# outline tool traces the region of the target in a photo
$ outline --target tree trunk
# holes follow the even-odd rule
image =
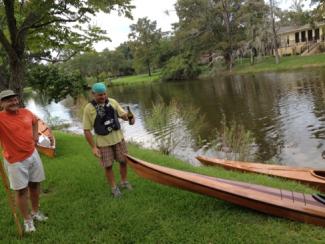
[[[23,96],[23,86],[25,75],[25,68],[24,61],[23,61],[19,59],[10,59],[9,63],[10,67],[10,75],[9,88],[17,93],[20,99],[21,106],[24,106],[24,104],[22,100]]]
[[[233,46],[231,28],[231,15],[229,12],[229,2],[225,0],[223,0],[222,3],[223,12],[223,16],[225,23],[227,37],[228,47],[226,52],[228,52],[228,58],[229,62],[228,65],[228,69],[231,73],[234,63],[233,50]]]
[[[232,50],[230,52],[230,58],[229,71],[231,72],[234,65],[234,56]]]
[[[272,39],[274,51],[275,59],[275,63],[278,64],[279,62],[279,57],[277,41],[277,35],[275,25],[274,8],[274,0],[270,0],[270,8],[271,14],[272,30]]]
[[[233,57],[232,50],[227,49],[224,54],[224,58],[227,68],[227,70],[231,72],[233,67]]]
[[[150,78],[151,76],[151,72],[150,63],[148,60],[147,64],[148,74]]]
[[[6,73],[2,67],[0,65],[0,91],[7,89],[8,89],[9,85],[9,80],[6,74]]]

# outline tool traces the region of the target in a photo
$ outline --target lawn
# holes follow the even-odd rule
[[[92,156],[91,151],[85,140],[80,136],[56,132],[57,146],[57,157],[53,159],[42,157],[47,175],[47,179],[43,186],[43,195],[41,201],[41,208],[49,217],[48,223],[37,224],[37,232],[25,236],[22,241],[18,240],[13,219],[10,212],[3,187],[0,187],[0,243],[324,243],[325,237],[324,228],[266,215],[213,198],[165,186],[140,178],[130,168],[129,175],[129,180],[134,186],[133,191],[123,191],[123,196],[119,199],[112,198],[97,160]],[[311,193],[315,190],[293,182],[289,182],[260,175],[239,173],[211,167],[195,167],[174,158],[149,150],[140,148],[134,145],[129,145],[129,153],[139,158],[165,166],[214,176],[256,183],[276,187]],[[114,169],[117,176],[118,168],[115,164]]]
[[[275,57],[267,57],[257,61],[256,65],[251,65],[249,59],[245,59],[241,62],[237,61],[233,70],[233,72],[238,74],[245,73],[253,73],[271,71],[277,71],[288,70],[308,68],[315,67],[321,67],[325,66],[325,54],[316,54],[318,55],[304,56],[293,56],[281,57],[279,64],[275,64]]]
[[[150,77],[148,74],[144,74],[128,76],[122,77],[115,79],[112,80],[111,83],[112,86],[127,85],[131,85],[140,84],[151,82],[159,81],[160,79],[160,72],[154,72]]]

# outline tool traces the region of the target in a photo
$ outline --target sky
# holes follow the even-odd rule
[[[128,35],[130,31],[129,25],[137,23],[138,18],[148,17],[152,21],[157,21],[157,28],[161,28],[162,31],[170,31],[172,28],[172,23],[178,22],[178,18],[175,11],[174,5],[177,0],[132,0],[131,2],[136,8],[132,10],[133,20],[131,20],[121,16],[118,16],[117,13],[105,14],[101,13],[97,14],[92,23],[98,25],[107,32],[112,41],[111,42],[107,41],[100,42],[95,44],[94,47],[97,51],[101,51],[106,48],[110,50],[114,50],[120,44],[128,40]],[[279,7],[283,9],[288,9],[293,1],[291,0],[279,0]],[[167,9],[170,15],[166,15],[166,11]]]
[[[93,23],[96,24],[106,31],[112,42],[100,42],[94,45],[94,46],[97,51],[101,51],[106,48],[112,50],[116,48],[119,44],[124,42],[128,40],[128,35],[130,31],[129,25],[137,23],[138,18],[148,17],[152,21],[157,21],[157,28],[161,28],[163,32],[171,30],[171,24],[178,22],[178,18],[175,12],[174,4],[176,3],[176,0],[134,0],[130,2],[136,7],[132,12],[133,20],[128,19],[117,15],[116,13],[106,14],[100,13],[93,19]],[[169,15],[164,12],[168,9]]]

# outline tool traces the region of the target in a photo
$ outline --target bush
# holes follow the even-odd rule
[[[195,137],[198,137],[200,129],[205,125],[205,117],[201,116],[199,119],[196,114],[200,114],[200,110],[197,108],[191,106],[187,109],[174,99],[168,104],[164,103],[162,100],[155,104],[154,103],[150,112],[150,116],[145,116],[145,123],[151,132],[152,131],[155,138],[155,142],[157,147],[159,151],[167,155],[173,152],[174,149],[182,143],[188,144],[188,143],[192,142]]]
[[[177,55],[179,56],[172,57],[165,66],[162,71],[162,80],[186,80],[195,79],[200,74],[200,70],[198,66],[190,57],[186,57],[186,55]]]
[[[221,129],[217,132],[217,136],[216,141],[215,139],[213,143],[217,151],[223,152],[226,159],[231,160],[254,161],[254,149],[255,141],[252,132],[248,130],[245,130],[244,126],[235,122],[235,121],[230,122],[229,126],[226,125],[226,118],[224,117],[222,121],[222,125]]]
[[[86,81],[82,78],[80,74],[75,72],[67,72],[60,69],[56,66],[52,65],[36,65],[28,70],[28,79],[29,83],[33,89],[37,90],[40,95],[49,101],[46,102],[50,103],[53,99],[56,103],[65,98],[69,95],[75,99],[83,93],[83,88],[86,84]]]

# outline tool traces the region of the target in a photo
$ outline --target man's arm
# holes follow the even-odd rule
[[[120,118],[124,120],[125,121],[129,121],[128,114],[129,113],[125,111],[117,101],[116,102],[116,107],[119,117]],[[132,126],[135,122],[135,120],[134,115],[133,117],[130,121],[130,123]]]
[[[92,126],[92,121],[89,114],[89,106],[87,105],[84,109],[83,119],[84,135],[89,145],[91,146],[92,152],[96,157],[101,157],[100,152],[98,148],[93,139],[93,136],[91,132]]]
[[[35,120],[33,124],[32,125],[33,137],[35,144],[36,146],[37,144],[39,139],[38,128],[38,120],[36,117]]]
[[[99,150],[96,144],[94,143],[93,136],[90,130],[85,130],[84,128],[84,135],[89,145],[91,146],[92,150],[92,151],[95,156],[100,158],[101,155]]]

